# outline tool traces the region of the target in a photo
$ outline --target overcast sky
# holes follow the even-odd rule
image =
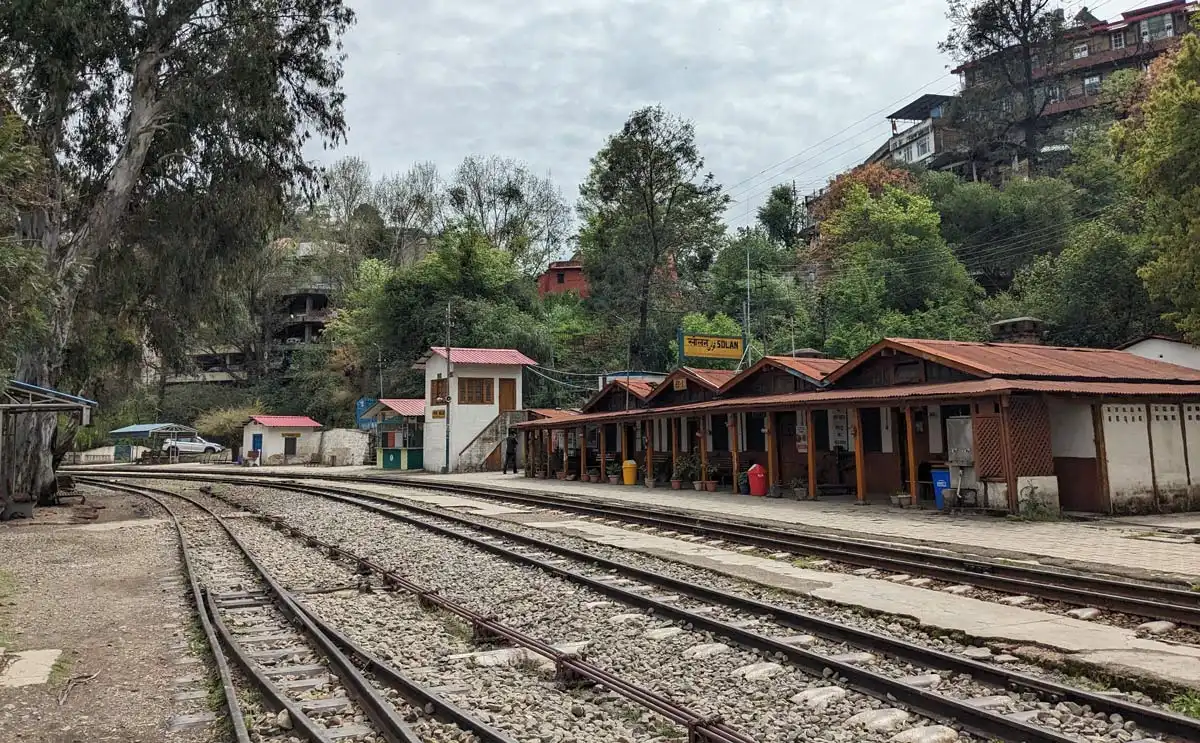
[[[549,173],[573,204],[592,156],[635,108],[657,103],[694,122],[700,149],[710,169],[739,203],[728,214],[733,225],[746,223],[772,183],[795,180],[803,191],[813,191],[835,173],[862,160],[889,135],[885,116],[921,92],[951,92],[957,85],[936,45],[946,35],[945,0],[859,0],[837,2],[802,0],[349,0],[359,19],[345,40],[348,143],[331,152],[314,153],[325,163],[348,154],[367,159],[375,175],[405,170],[415,161],[432,160],[448,173],[466,154],[493,154],[526,160],[537,173]]]

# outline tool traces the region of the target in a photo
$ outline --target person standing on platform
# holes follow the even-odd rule
[[[513,473],[517,475],[517,452],[518,442],[515,433],[510,430],[509,434],[505,441],[505,448],[503,469],[502,474],[507,474],[509,467],[511,466]]]

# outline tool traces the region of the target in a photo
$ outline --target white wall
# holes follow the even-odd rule
[[[1096,454],[1094,429],[1091,404],[1087,402],[1060,399],[1051,397],[1048,401],[1049,418],[1051,425],[1052,456],[1067,458],[1095,458]]]
[[[1178,498],[1187,498],[1189,488],[1188,467],[1183,436],[1183,429],[1180,423],[1180,405],[1150,405],[1150,418],[1155,480],[1157,484],[1160,501],[1168,503]]]
[[[1102,416],[1106,458],[1106,465],[1112,509],[1118,512],[1154,510],[1153,481],[1150,465],[1150,448],[1145,417],[1147,407],[1142,404],[1117,404],[1102,406]]]
[[[1148,338],[1132,345],[1123,350],[1145,358],[1155,359],[1195,369],[1200,369],[1200,347],[1177,341],[1154,338]]]
[[[284,442],[285,434],[298,434],[297,452],[292,462],[306,461],[312,454],[319,452],[321,435],[312,427],[294,428],[285,428],[267,427],[257,423],[251,423],[244,427],[242,446],[244,459],[252,449],[253,433],[263,433],[263,444],[259,462],[267,465],[284,464]]]
[[[370,439],[368,432],[358,429],[330,429],[320,433],[320,452],[323,464],[331,464],[336,461],[337,466],[360,465],[365,463],[369,451]]]
[[[479,365],[454,363],[449,386],[451,401],[448,412],[450,423],[450,470],[455,470],[458,465],[458,454],[474,440],[499,414],[499,378],[516,380],[516,409],[523,409],[523,367],[511,365]],[[433,379],[447,376],[447,359],[435,354],[426,362],[425,377],[425,397],[426,401],[424,441],[424,468],[429,471],[440,471],[445,462],[445,419],[432,418],[434,410],[446,407],[433,405],[430,392]],[[492,405],[460,405],[458,399],[458,381],[459,377],[492,377],[495,387]]]

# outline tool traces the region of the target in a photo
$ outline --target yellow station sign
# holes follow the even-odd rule
[[[742,338],[738,337],[699,335],[685,335],[683,337],[683,349],[685,357],[704,358],[740,359],[744,351],[744,342]]]

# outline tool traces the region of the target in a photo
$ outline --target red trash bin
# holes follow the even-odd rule
[[[750,493],[753,496],[766,496],[768,491],[767,478],[764,468],[758,464],[754,464],[747,471]]]

